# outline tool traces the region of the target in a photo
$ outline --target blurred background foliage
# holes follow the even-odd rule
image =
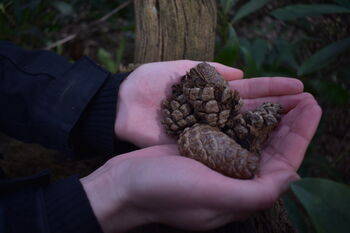
[[[323,110],[323,116],[320,126],[301,167],[299,173],[303,179],[297,182],[293,183],[291,191],[283,197],[291,221],[299,232],[348,232],[350,224],[350,212],[348,208],[350,204],[350,111],[349,107],[350,67],[350,0],[321,1],[317,0],[291,1],[279,1],[257,0],[246,1],[230,0],[221,0],[218,17],[218,24],[216,48],[216,61],[232,66],[243,68],[246,78],[265,76],[279,76],[296,77],[303,81],[306,91],[315,95]]]
[[[293,183],[291,192],[283,196],[290,219],[299,232],[348,232],[350,221],[350,188],[350,105],[349,101],[350,73],[350,0],[337,0],[331,1],[317,0],[218,0],[218,18],[215,61],[243,69],[247,78],[263,76],[281,76],[296,77],[303,81],[306,91],[315,95],[323,110],[323,117],[319,128],[299,172],[303,180]],[[0,39],[13,41],[20,47],[50,49],[74,61],[85,54],[112,72],[118,72],[120,65],[132,63],[135,34],[134,14],[131,1],[111,0],[72,0],[68,1],[30,0],[1,0],[0,5]]]

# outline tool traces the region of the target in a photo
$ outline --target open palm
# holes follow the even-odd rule
[[[118,112],[115,127],[115,131],[118,138],[131,142],[140,147],[170,143],[174,143],[175,140],[166,135],[160,123],[161,117],[160,109],[161,101],[165,100],[171,93],[171,88],[172,84],[177,83],[183,75],[193,67],[195,67],[199,62],[187,60],[179,60],[181,61],[160,62],[150,63],[143,65],[130,74],[126,80],[122,84],[119,91],[118,102]],[[239,79],[243,77],[242,71],[216,63],[210,63],[228,80],[232,80]]]
[[[144,147],[170,143],[175,143],[174,139],[168,136],[165,132],[160,122],[162,116],[160,111],[161,101],[167,98],[171,93],[171,86],[178,81],[188,71],[200,62],[185,60],[164,62],[151,63],[143,65],[130,74],[126,80],[122,83],[119,93],[118,100],[118,111],[115,126],[116,137],[128,141],[140,147]],[[299,80],[287,78],[262,78],[234,81],[242,78],[243,74],[240,70],[229,67],[216,63],[211,63],[226,80],[230,81],[231,86],[239,91],[241,95],[246,101],[243,110],[247,109],[256,103],[272,96],[281,96],[297,94],[303,92],[303,85]]]

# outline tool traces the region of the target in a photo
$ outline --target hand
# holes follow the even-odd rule
[[[175,143],[175,140],[166,134],[160,122],[162,116],[160,110],[162,100],[171,95],[171,86],[179,80],[191,68],[197,65],[200,62],[185,60],[164,62],[151,63],[143,65],[130,74],[122,84],[119,91],[117,115],[115,125],[115,132],[117,137],[130,142],[140,147],[144,147],[171,143]],[[259,78],[243,80],[236,80],[242,78],[243,74],[242,71],[216,63],[211,63],[226,80],[230,81],[232,87],[238,89],[243,99],[248,99],[245,103],[243,110],[252,105],[255,100],[272,96],[289,95],[301,93],[303,90],[303,85],[298,79],[284,78]]]
[[[239,80],[229,83],[232,88],[238,90],[245,101],[242,107],[242,112],[253,109],[266,102],[280,103],[283,107],[284,113],[277,129],[272,132],[262,152],[261,169],[259,175],[265,175],[275,171],[279,167],[280,170],[292,170],[297,171],[302,161],[307,148],[317,128],[322,114],[322,110],[312,95],[308,93],[293,94],[303,90],[303,85],[298,79],[284,78],[254,78],[246,80]]]
[[[249,107],[254,107],[267,100],[281,103],[285,110],[280,126],[271,136],[271,138],[262,154],[262,160],[259,172],[253,180],[242,180],[229,178],[214,171],[194,160],[179,156],[175,145],[164,145],[151,147],[115,157],[110,160],[103,166],[90,175],[81,180],[96,216],[105,232],[122,232],[142,224],[155,222],[192,230],[206,230],[218,227],[226,223],[243,219],[253,212],[270,207],[289,186],[289,182],[298,179],[297,171],[307,148],[320,120],[321,110],[313,97],[308,93],[278,97],[265,97],[254,99],[256,97],[249,95],[243,91],[245,98],[253,97],[246,102]],[[258,92],[260,96],[270,95],[265,91]]]
[[[179,60],[181,61],[159,62],[146,64],[141,66],[131,73],[122,84],[119,91],[117,115],[115,125],[115,132],[117,137],[130,142],[140,147],[144,147],[163,144],[174,143],[176,142],[166,134],[160,122],[162,116],[160,112],[161,102],[171,95],[171,87],[174,83],[178,82],[183,75],[193,67],[194,67],[200,62],[185,60]],[[239,79],[243,77],[242,71],[216,63],[208,63],[215,67],[227,81]]]

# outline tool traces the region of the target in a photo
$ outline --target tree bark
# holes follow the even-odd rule
[[[213,60],[214,53],[216,20],[216,0],[139,0],[134,0],[136,21],[136,31],[135,52],[134,63],[142,63],[182,59],[187,59],[207,61]]]
[[[134,63],[139,64],[150,62],[183,59],[189,59],[203,61],[212,61],[214,56],[214,50],[216,19],[216,4],[215,0],[134,0],[136,23],[136,29],[135,54]],[[234,222],[215,230],[208,231],[212,233],[218,232],[223,233],[295,233],[294,229],[289,223],[283,203],[280,199],[275,204],[273,208],[258,213],[243,222]],[[132,230],[131,232],[173,233],[188,232],[157,224],[151,224]]]

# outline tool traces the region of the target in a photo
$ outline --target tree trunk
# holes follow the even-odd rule
[[[135,56],[134,63],[139,64],[150,62],[183,59],[189,59],[203,61],[212,61],[214,56],[214,47],[216,20],[216,4],[215,0],[134,0],[135,13],[136,19],[136,37]],[[256,214],[243,222],[235,222],[214,230],[208,232],[233,233],[294,233],[295,231],[288,221],[286,213],[281,199],[270,209]],[[132,230],[131,232],[173,233],[188,232],[161,225],[151,224]]]
[[[162,61],[184,59],[207,61],[213,60],[216,20],[216,5],[215,0],[134,0],[136,20],[136,28],[135,63],[144,63],[158,61]]]

